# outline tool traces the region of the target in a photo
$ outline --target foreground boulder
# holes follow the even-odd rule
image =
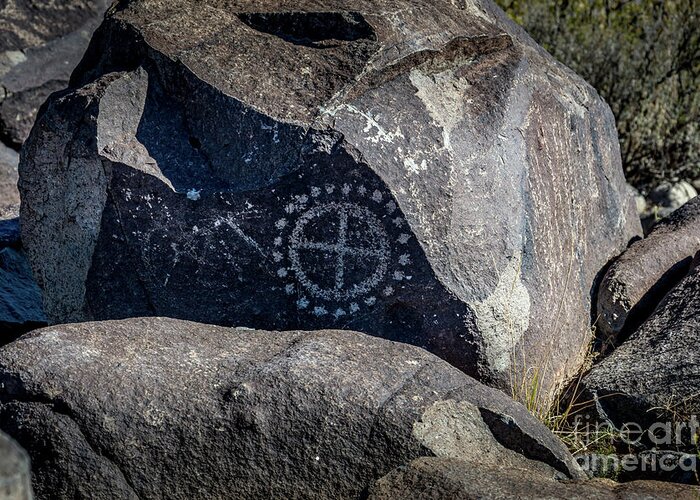
[[[66,87],[71,73],[83,55],[93,32],[111,0],[63,0],[59,2],[38,2],[30,0],[11,0],[1,4],[0,17],[0,141],[7,146],[19,148],[29,134],[39,108],[50,94]]]
[[[696,197],[655,226],[645,239],[636,241],[612,264],[601,283],[598,296],[597,307],[599,316],[598,327],[601,337],[610,345],[630,335],[646,320],[666,294],[688,273],[693,256],[700,250],[700,197]]]
[[[272,332],[230,329],[174,320],[153,318],[51,327],[29,334],[0,350],[0,427],[20,442],[32,456],[36,494],[41,498],[308,498],[358,498],[364,489],[395,467],[425,455],[477,460],[496,466],[524,468],[545,476],[582,477],[581,471],[560,442],[522,407],[499,391],[483,386],[447,363],[421,349],[352,332]]]
[[[376,483],[369,496],[369,500],[389,500],[415,498],[439,500],[506,499],[514,498],[527,499],[635,500],[640,499],[695,500],[700,494],[699,488],[660,482],[642,481],[623,484],[599,480],[580,483],[562,483],[518,469],[495,469],[479,463],[471,463],[453,459],[437,458],[421,458],[391,472]]]
[[[670,422],[674,429],[677,422],[684,423],[686,433],[692,419],[700,413],[700,327],[700,267],[696,267],[670,292],[643,326],[609,356],[595,366],[582,380],[581,388],[586,400],[595,400],[599,418],[610,421],[617,429],[627,422],[634,422],[646,429],[657,421]],[[672,442],[651,443],[657,446],[682,444],[675,442],[676,431],[672,430]],[[689,444],[694,436],[682,435],[685,446]]]
[[[0,497],[4,500],[32,500],[30,461],[27,454],[18,446],[16,442],[0,431]]]
[[[631,196],[624,183],[613,116],[594,90],[539,48],[491,2],[414,0],[294,2],[232,4],[223,0],[135,0],[108,14],[72,80],[72,90],[50,100],[20,159],[23,237],[52,322],[156,315],[265,329],[351,329],[424,347],[472,375],[503,387],[522,374],[537,372],[544,389],[574,372],[579,366],[590,329],[590,295],[597,272],[640,231]]]

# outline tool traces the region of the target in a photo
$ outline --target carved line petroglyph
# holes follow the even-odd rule
[[[224,218],[219,220],[224,223],[228,226],[244,241],[253,248],[264,257],[266,256],[265,252],[255,240],[244,232],[240,227],[234,220],[233,214],[229,214]]]
[[[214,249],[213,245],[219,245],[219,257],[224,258],[229,264],[234,265],[234,254],[231,250],[226,240],[215,237],[216,232],[222,227],[228,228],[249,246],[257,252],[265,259],[269,258],[264,249],[250,236],[244,232],[237,221],[239,219],[247,218],[251,212],[235,214],[230,212],[217,217],[201,220],[190,228],[178,227],[176,232],[181,235],[169,244],[169,248],[172,253],[171,264],[171,269],[177,267],[184,256],[198,262],[207,260],[205,253]],[[140,233],[142,256],[148,270],[154,275],[161,275],[163,268],[152,262],[151,253],[159,254],[161,248],[153,238],[172,233],[175,228],[157,223],[153,229],[144,234]],[[163,286],[167,286],[171,276],[171,272],[166,272],[163,278]],[[149,201],[149,197],[144,197],[144,200]],[[162,242],[166,243],[167,239]]]

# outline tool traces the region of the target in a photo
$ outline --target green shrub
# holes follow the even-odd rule
[[[617,120],[624,166],[629,181],[644,191],[664,180],[693,180],[700,177],[700,0],[496,0],[503,9],[555,57],[584,77],[608,101]]]

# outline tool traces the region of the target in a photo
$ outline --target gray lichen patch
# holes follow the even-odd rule
[[[531,303],[529,292],[522,280],[521,274],[522,256],[511,258],[499,277],[497,285],[493,291],[485,300],[471,303],[470,305],[474,311],[477,324],[484,340],[484,354],[487,364],[500,374],[507,374],[513,365],[512,361],[516,354],[518,344],[529,327]]]

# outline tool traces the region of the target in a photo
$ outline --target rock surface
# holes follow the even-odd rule
[[[642,498],[649,499],[688,500],[697,499],[700,494],[700,490],[694,487],[651,481],[640,481],[623,484],[600,480],[577,483],[561,483],[533,474],[529,471],[514,469],[508,470],[491,468],[482,464],[442,458],[419,458],[407,466],[396,469],[378,481],[370,492],[369,500],[389,500],[414,498],[438,500],[507,499],[515,498],[526,499],[636,500]]]
[[[71,73],[83,55],[93,32],[111,0],[63,0],[59,2],[38,2],[30,0],[4,0],[0,5],[0,142],[18,150],[30,132],[39,108],[50,94],[66,87]]]
[[[19,213],[20,198],[17,185],[18,177],[18,169],[19,157],[18,153],[0,143],[0,220],[3,220],[18,217]]]
[[[6,435],[0,432],[0,497],[4,500],[32,500],[31,478],[30,463],[27,454],[19,447],[17,443]]]
[[[582,477],[582,473],[562,444],[523,408],[500,391],[486,387],[424,350],[358,333],[342,331],[276,332],[230,329],[175,320],[152,318],[50,327],[29,334],[0,350],[0,427],[25,447],[32,458],[37,497],[144,498],[307,498],[357,498],[366,487],[393,468],[422,456],[457,457],[505,467],[524,467],[541,475]]]
[[[669,293],[642,327],[609,356],[593,367],[581,382],[581,389],[585,400],[598,398],[600,418],[609,419],[618,429],[624,422],[635,422],[646,428],[658,418],[664,423],[669,417],[688,423],[689,416],[700,414],[700,351],[698,347],[700,340],[700,268],[695,268]]]
[[[21,158],[23,238],[52,322],[158,315],[219,324],[283,330],[331,328],[351,329],[424,347],[470,374],[502,388],[537,364],[543,391],[578,370],[590,330],[590,295],[598,271],[640,231],[633,200],[624,183],[613,116],[594,90],[544,52],[491,2],[414,0],[396,1],[281,1],[272,6],[260,1],[137,0],[125,3],[106,18],[72,80],[72,90],[49,101]]]
[[[633,333],[652,312],[667,293],[688,273],[693,256],[700,250],[700,197],[696,197],[666,219],[657,224],[645,239],[634,242],[627,251],[611,265],[600,285],[597,304],[598,318],[598,331],[607,344],[614,344],[619,338],[623,339]]]

